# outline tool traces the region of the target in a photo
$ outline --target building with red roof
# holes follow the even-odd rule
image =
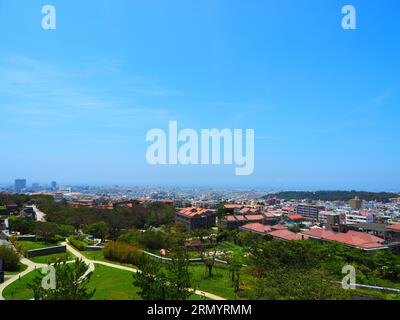
[[[360,249],[367,251],[373,251],[387,248],[384,244],[384,239],[375,236],[370,234],[351,230],[345,233],[335,232],[322,229],[313,229],[306,231],[302,232],[303,235],[307,236],[311,239],[317,239],[315,240],[325,241],[338,242],[348,246]]]
[[[296,240],[301,240],[307,237],[299,234],[296,234],[288,230],[287,227],[277,225],[277,226],[264,225],[259,223],[251,223],[240,227],[240,230],[248,232],[251,232],[260,235],[269,235],[273,237],[274,239],[287,241]]]
[[[293,215],[288,215],[287,218],[292,221],[297,222],[299,222],[305,220],[304,216],[303,216],[300,214],[291,214]]]
[[[214,212],[210,210],[202,208],[196,207],[188,207],[190,208],[185,208],[181,210],[176,213],[175,221],[181,223],[185,225],[187,230],[190,231],[200,228],[209,228],[215,225],[216,216]]]
[[[286,241],[301,240],[306,239],[307,237],[303,235],[299,234],[297,234],[289,230],[277,230],[269,233],[269,235],[273,237],[274,239]]]
[[[271,226],[267,225],[264,225],[260,223],[249,223],[239,228],[240,230],[249,232],[256,233],[261,235],[265,235],[271,232],[272,230]]]
[[[400,232],[400,224],[396,224],[396,225],[387,226],[386,229],[394,231],[396,231]]]

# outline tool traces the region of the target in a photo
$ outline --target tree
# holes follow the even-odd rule
[[[35,300],[88,300],[92,298],[96,289],[90,290],[87,287],[91,277],[91,273],[85,275],[87,268],[86,264],[81,259],[76,259],[75,263],[71,264],[67,264],[66,261],[61,262],[57,262],[54,264],[55,276],[55,286],[45,289],[42,283],[45,277],[51,276],[51,270],[49,275],[39,275],[27,286],[33,291]]]
[[[187,252],[179,249],[172,253],[172,261],[170,262],[164,267],[163,263],[143,255],[141,260],[138,264],[140,271],[133,275],[134,278],[133,285],[140,288],[139,295],[145,300],[186,300],[191,294],[191,276],[189,270],[189,258]]]
[[[167,266],[167,282],[170,287],[168,291],[170,300],[186,300],[191,294],[189,289],[191,286],[191,276],[189,270],[189,258],[188,254],[186,250],[178,249],[172,255],[172,261]]]
[[[18,269],[18,265],[20,258],[18,253],[14,250],[12,246],[2,245],[0,245],[0,260],[2,260],[3,264],[3,269],[6,271],[17,271]]]
[[[240,270],[241,270],[243,266],[241,261],[242,253],[240,252],[233,252],[228,256],[226,257],[228,264],[228,268],[231,274],[231,280],[234,286],[235,298],[240,289]]]
[[[58,232],[58,230],[57,225],[52,223],[38,222],[36,226],[36,235],[44,241],[47,242],[56,242],[55,238]]]
[[[351,298],[351,292],[344,290],[338,285],[333,284],[330,276],[325,271],[313,269],[306,271],[298,269],[280,268],[265,273],[262,278],[253,281],[253,289],[250,293],[250,298],[258,300],[346,300]]]
[[[141,290],[137,293],[145,300],[168,300],[168,286],[167,281],[164,270],[162,269],[162,265],[159,261],[151,259],[143,254],[141,261],[138,264],[140,271],[133,274],[133,285]]]
[[[85,232],[92,235],[96,238],[100,238],[103,243],[108,235],[109,229],[109,228],[106,222],[102,221],[88,225],[85,229]]]
[[[205,265],[205,266],[208,271],[208,275],[211,279],[212,275],[212,271],[215,264],[215,260],[217,255],[217,243],[215,238],[214,240],[213,235],[209,236],[207,243],[202,237],[201,243],[202,242],[200,246],[199,245],[199,250],[202,261]],[[207,250],[210,249],[212,250]]]

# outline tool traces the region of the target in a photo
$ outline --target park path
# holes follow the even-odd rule
[[[93,260],[88,259],[77,250],[75,249],[66,242],[63,242],[62,245],[65,245],[68,251],[72,253],[76,257],[82,259],[87,266],[88,264],[88,269],[83,277],[95,270],[95,264],[103,265],[109,267],[127,271],[132,272],[140,272],[140,270],[133,268],[103,261]],[[21,263],[27,265],[27,269],[20,273],[14,276],[2,284],[0,284],[0,300],[5,300],[2,294],[3,291],[7,286],[21,278],[32,271],[38,268],[42,268],[48,266],[45,264],[39,264],[35,263],[30,260],[25,258],[21,258]],[[218,296],[214,294],[203,291],[198,290],[190,289],[194,294],[213,300],[226,300],[225,298]]]
[[[114,268],[128,271],[133,272],[141,272],[137,269],[136,269],[111,263],[100,261],[98,261],[92,260],[93,263],[102,265]],[[191,291],[197,295],[213,300],[226,300],[226,299],[216,295],[203,291],[191,289],[189,290]]]
[[[45,213],[44,213],[37,208],[36,205],[29,206],[34,210],[36,216],[36,220],[40,222],[46,222],[45,215]]]
[[[25,258],[21,258],[20,262],[27,266],[27,268],[22,272],[13,276],[6,281],[4,283],[0,284],[0,300],[5,300],[5,299],[2,294],[5,288],[14,282],[18,280],[27,274],[39,268],[43,268],[47,266],[46,264],[41,264],[35,263],[30,260]]]
[[[95,270],[95,267],[93,261],[87,258],[83,255],[77,250],[75,249],[66,242],[63,242],[62,245],[65,245],[68,251],[72,253],[75,256],[81,259],[88,267],[88,269],[82,277],[83,278],[87,276],[87,275]]]

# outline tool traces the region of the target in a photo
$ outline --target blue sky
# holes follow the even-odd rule
[[[400,3],[396,0],[364,0],[360,1],[316,0],[151,0],[47,0],[0,0],[0,140],[2,151],[0,162],[0,182],[10,182],[19,177],[26,177],[29,183],[56,180],[62,183],[252,187],[299,189],[339,189],[400,190],[400,77]],[[234,166],[149,166],[146,161],[146,132],[153,128],[167,129],[169,120],[177,120],[180,128],[255,128],[255,173],[247,177],[234,176]],[[51,3],[57,8],[57,31],[44,31],[41,27],[41,7]],[[341,9],[344,4],[353,4],[357,10],[357,30],[343,30]]]

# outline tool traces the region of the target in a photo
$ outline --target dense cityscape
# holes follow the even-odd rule
[[[0,143],[3,152],[0,161],[0,320],[8,317],[57,319],[61,316],[93,319],[101,317],[144,319],[221,319],[315,318],[323,316],[365,318],[373,310],[388,318],[391,306],[397,314],[400,298],[400,143],[399,20],[400,0],[355,0],[351,1],[235,0],[94,0],[78,1],[0,0]]]
[[[33,184],[28,187],[26,179],[16,179],[13,186],[3,186],[0,195],[0,234],[4,269],[1,273],[0,298],[13,300],[38,295],[38,289],[31,289],[36,267],[76,258],[76,264],[82,263],[84,267],[81,276],[88,275],[88,288],[99,290],[102,294],[87,295],[85,299],[158,299],[162,300],[201,299],[221,300],[230,299],[287,299],[289,286],[294,291],[290,293],[292,299],[395,299],[400,297],[400,194],[389,192],[376,193],[357,191],[308,191],[238,190],[199,188],[187,189],[158,187],[84,186],[59,186],[55,180],[46,185]],[[125,277],[136,270],[160,272],[159,277],[186,279],[185,289],[178,284],[172,296],[149,286],[148,277],[138,278],[128,292],[113,297],[115,283],[106,288],[94,287],[89,275],[93,273],[98,277],[108,277],[101,268],[117,268],[122,263],[127,266]],[[289,282],[266,283],[267,271],[278,274],[284,270],[294,272],[299,264],[311,264],[308,276],[293,274]],[[343,282],[343,267],[354,266],[356,276],[349,290]],[[22,257],[7,262],[6,248],[14,248]],[[170,261],[172,267],[163,273],[159,260]],[[296,289],[290,281],[304,282],[305,288]],[[48,292],[42,291],[42,299],[51,299]],[[325,252],[333,252],[335,262],[332,266],[331,256]],[[271,265],[271,259],[275,259],[280,267]],[[307,254],[314,255],[322,260],[315,261]],[[181,263],[186,267],[178,268]]]

